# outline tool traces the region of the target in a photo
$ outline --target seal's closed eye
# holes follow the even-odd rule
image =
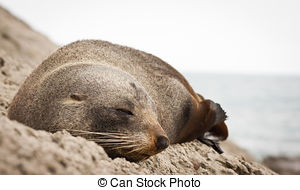
[[[134,115],[131,111],[124,109],[120,108],[122,109],[117,109],[115,110],[121,113],[123,113],[129,115]]]
[[[87,99],[87,95],[76,93],[72,93],[71,95],[70,93],[70,98],[77,101],[82,101]]]

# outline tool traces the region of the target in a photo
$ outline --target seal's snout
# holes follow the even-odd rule
[[[156,142],[156,146],[158,151],[160,151],[166,149],[169,145],[169,139],[167,137],[163,136],[158,136]]]

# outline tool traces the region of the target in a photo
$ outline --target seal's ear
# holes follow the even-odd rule
[[[83,94],[75,93],[71,93],[70,96],[71,99],[78,101],[82,101],[87,99],[87,95]]]

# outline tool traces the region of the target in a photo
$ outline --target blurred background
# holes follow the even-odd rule
[[[182,73],[198,93],[221,104],[229,116],[227,123],[229,127],[230,139],[238,145],[251,153],[256,159],[261,160],[267,156],[295,156],[300,155],[300,33],[300,1],[294,0],[233,0],[229,1],[215,0],[187,0],[183,1],[169,0],[160,1],[156,0],[147,1],[131,0],[80,0],[74,1],[52,0],[0,0],[0,5],[7,9],[59,45],[63,45],[81,39],[101,39],[128,46],[156,55],[170,64]]]

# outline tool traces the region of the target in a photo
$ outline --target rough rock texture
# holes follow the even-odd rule
[[[225,140],[227,141],[222,142],[222,147],[225,153],[226,152],[230,152],[232,156],[233,155],[236,156],[240,156],[244,158],[247,161],[255,161],[255,158],[251,155],[244,149],[238,146],[229,140]]]
[[[264,164],[273,170],[280,174],[299,175],[300,175],[300,156],[288,157],[290,156],[268,156],[270,157],[266,157],[263,161],[263,165]]]
[[[0,113],[0,174],[275,174],[273,171],[257,163],[249,161],[236,153],[234,154],[227,153],[220,155],[210,148],[197,141],[181,144],[172,145],[166,150],[144,161],[137,163],[129,162],[122,158],[112,159],[108,157],[102,148],[93,142],[88,141],[80,137],[74,137],[66,132],[58,132],[54,134],[43,131],[38,131],[8,119],[6,115],[9,104],[20,85],[35,67],[48,55],[58,47],[40,34],[32,30],[30,27],[14,17],[0,7]]]
[[[0,130],[0,174],[124,174],[128,173],[133,174],[140,174],[143,172],[137,164],[128,162],[123,159],[119,159],[111,160],[104,151],[103,148],[92,142],[80,137],[74,137],[65,132],[58,132],[53,134],[43,131],[38,131],[28,127],[2,116],[0,120],[1,125]]]
[[[104,151],[103,148],[92,142],[80,137],[74,137],[66,132],[58,132],[53,134],[43,131],[38,131],[23,125],[14,121],[10,121],[6,117],[2,116],[0,120],[1,125],[0,130],[0,173],[3,174],[273,174],[273,172],[259,164],[252,162],[248,162],[242,157],[234,156],[227,154],[220,155],[210,148],[196,140],[188,143],[172,145],[167,150],[144,161],[137,163],[129,162],[122,158],[118,158],[113,160],[108,157]]]

